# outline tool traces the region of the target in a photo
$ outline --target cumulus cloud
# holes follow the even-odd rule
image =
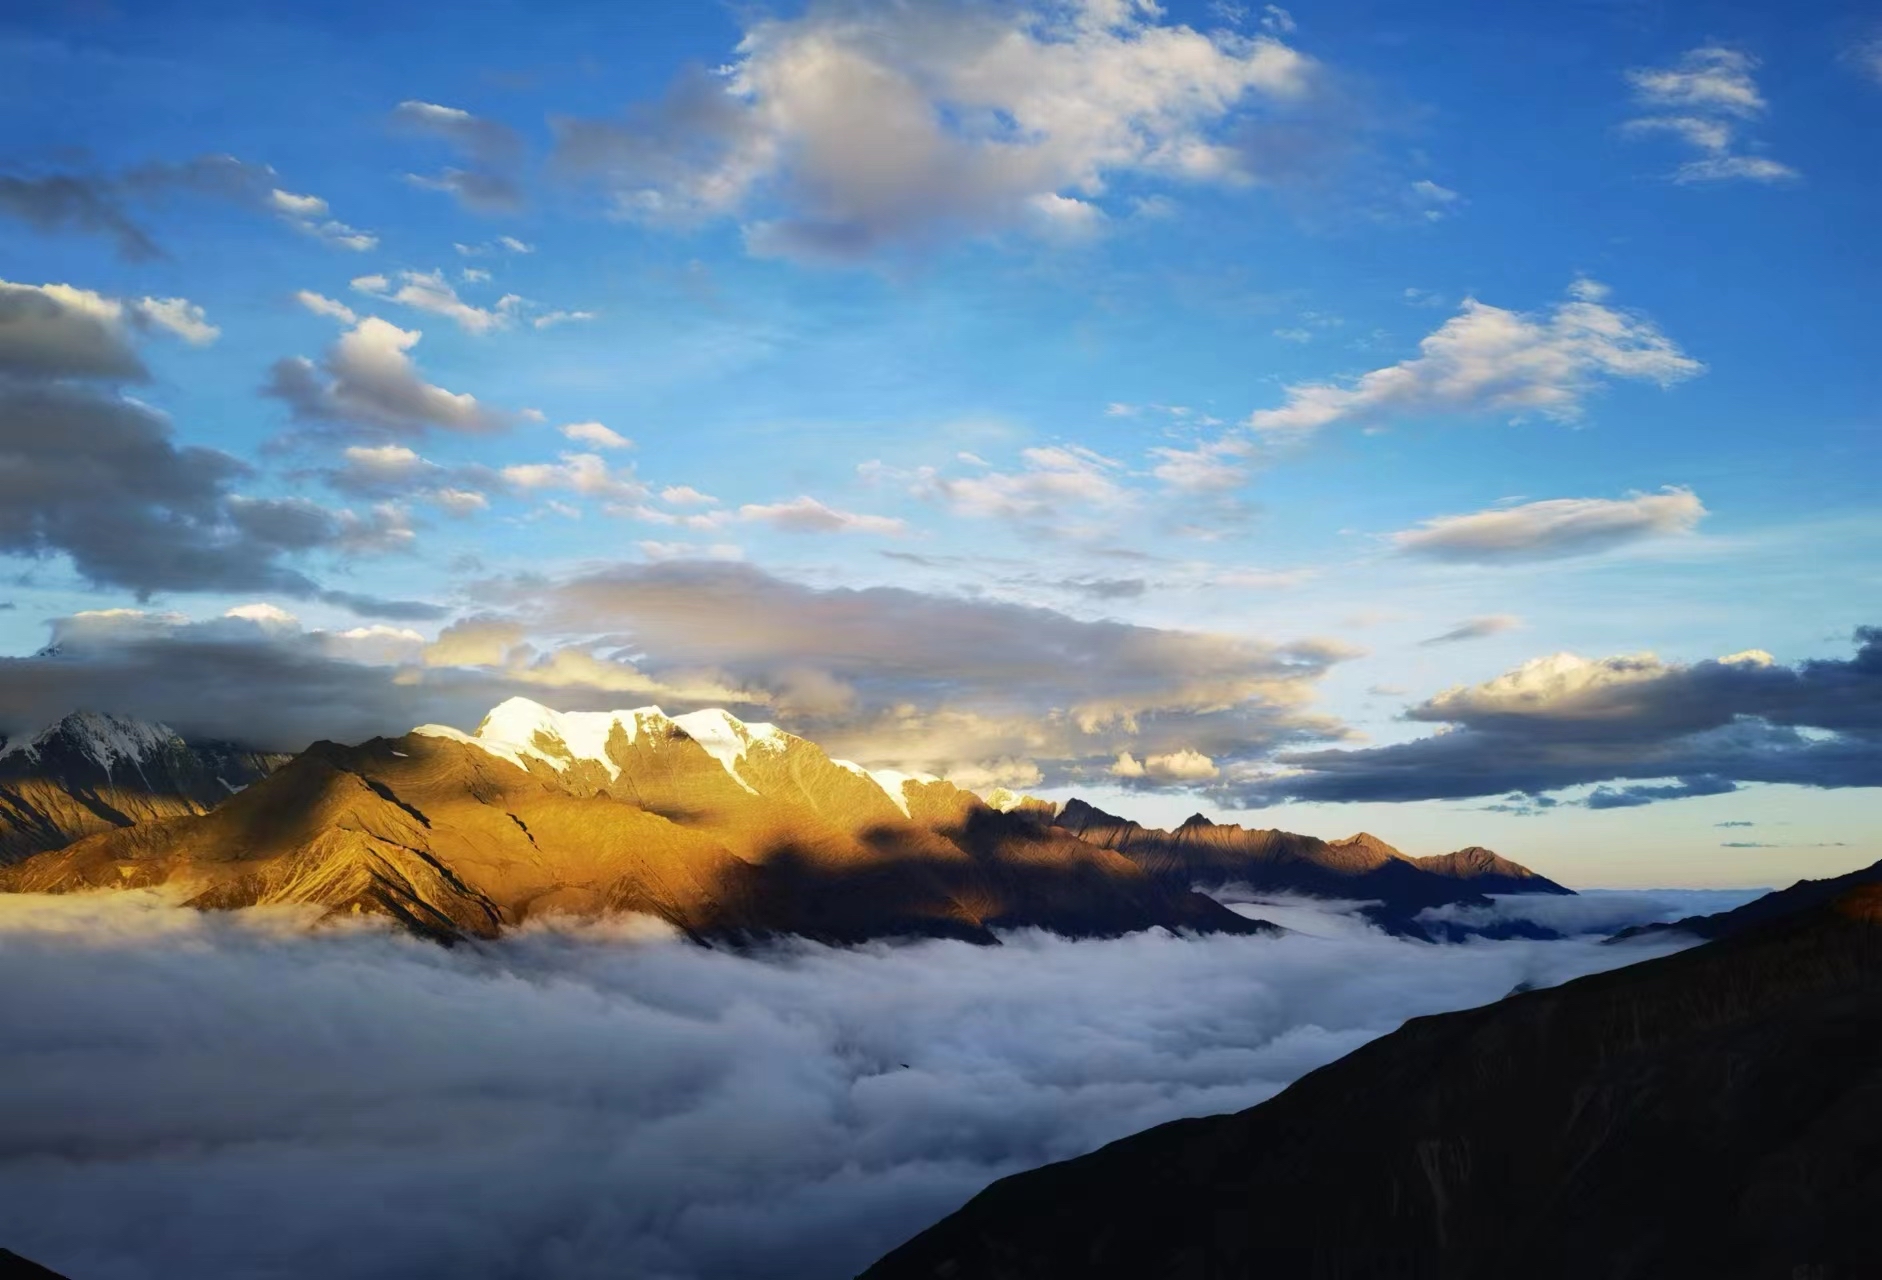
[[[1209,757],[1199,752],[1187,748],[1172,752],[1150,755],[1140,761],[1128,752],[1120,753],[1109,771],[1116,778],[1134,780],[1147,778],[1165,782],[1195,783],[1216,778],[1221,772]]]
[[[1650,654],[1592,660],[1566,653],[1536,659],[1483,684],[1455,687],[1405,711],[1406,719],[1445,726],[1436,736],[1371,749],[1284,754],[1281,759],[1291,772],[1241,778],[1243,795],[1256,802],[1285,798],[1330,801],[1443,799],[1518,793],[1530,796],[1590,784],[1627,783],[1595,791],[1583,803],[1600,809],[1727,792],[1744,783],[1783,783],[1821,787],[1882,787],[1882,629],[1862,628],[1856,634],[1857,653],[1850,659],[1814,659],[1788,667],[1757,649],[1690,664],[1664,661]]]
[[[1289,386],[1284,406],[1253,412],[1247,424],[1261,431],[1307,432],[1343,421],[1386,415],[1505,413],[1518,416],[1533,413],[1564,421],[1580,417],[1585,400],[1603,384],[1616,380],[1648,381],[1664,387],[1699,374],[1704,369],[1646,317],[1607,305],[1606,287],[1581,279],[1570,289],[1570,297],[1545,315],[1513,312],[1468,298],[1459,313],[1421,341],[1419,356],[1364,374],[1351,384],[1311,383]]]
[[[323,1272],[378,1279],[446,1271],[465,1280],[577,1280],[603,1274],[690,1280],[801,1280],[852,1274],[1001,1175],[1081,1153],[1151,1124],[1247,1107],[1413,1016],[1492,1002],[1519,984],[1544,985],[1676,949],[1676,942],[1611,947],[1584,940],[1439,947],[1386,938],[1339,914],[1302,907],[1289,918],[1320,936],[1184,939],[1160,933],[1080,944],[1020,933],[993,949],[941,942],[835,950],[802,943],[748,955],[683,945],[643,922],[536,929],[494,945],[445,949],[359,927],[305,935],[294,912],[193,913],[135,894],[0,899],[0,932],[14,980],[1,986],[0,1231],[11,1246],[70,1275],[145,1279]]]
[[[895,518],[849,512],[831,507],[808,495],[773,504],[747,504],[739,507],[739,518],[744,521],[763,523],[781,531],[803,533],[857,533],[898,536],[906,532],[906,522]]]
[[[1416,528],[1391,535],[1391,541],[1401,553],[1454,562],[1493,564],[1553,559],[1600,552],[1649,539],[1692,533],[1708,511],[1690,489],[1670,486],[1656,493],[1631,495],[1623,499],[1556,499],[1499,507],[1468,514],[1437,517]]]
[[[395,127],[410,134],[439,140],[477,167],[470,169],[448,167],[434,175],[407,175],[416,186],[450,193],[468,208],[480,212],[509,212],[521,206],[524,197],[517,173],[524,153],[521,136],[507,126],[459,108],[409,99],[396,107],[391,115]]]
[[[466,332],[481,336],[510,327],[528,303],[516,294],[505,294],[487,309],[465,302],[440,270],[429,272],[407,270],[399,272],[397,285],[383,275],[369,275],[356,278],[350,283],[355,290],[380,299],[450,319]]]
[[[1648,113],[1628,120],[1622,128],[1630,136],[1667,136],[1675,139],[1696,155],[1682,163],[1671,176],[1680,183],[1746,180],[1768,183],[1791,181],[1799,176],[1795,169],[1743,145],[1742,131],[1765,116],[1769,108],[1753,77],[1758,61],[1744,52],[1716,45],[1705,45],[1688,51],[1670,67],[1632,69],[1625,74],[1637,107]]]
[[[120,299],[64,284],[27,285],[0,280],[0,373],[30,377],[141,380],[148,374],[135,349],[138,332],[161,331],[196,346],[210,345],[220,334],[199,306],[182,298]]]
[[[472,394],[452,392],[425,382],[409,352],[422,338],[422,331],[401,329],[377,317],[365,317],[340,337],[318,365],[306,357],[289,357],[274,363],[264,392],[285,402],[297,421],[396,435],[418,435],[432,428],[467,433],[491,432],[509,425],[510,416],[481,404]]]
[[[886,6],[826,0],[796,18],[757,17],[748,23],[734,61],[717,72],[693,71],[676,82],[665,99],[613,120],[558,120],[557,163],[604,186],[621,217],[657,222],[725,217],[740,219],[752,252],[821,261],[854,260],[882,250],[926,246],[945,238],[1029,226],[1049,234],[1086,233],[1104,220],[1111,186],[1144,180],[1237,185],[1270,176],[1240,136],[1249,124],[1307,103],[1318,81],[1317,64],[1271,34],[1246,37],[1165,22],[1161,7],[1138,0],[1076,0],[995,7],[958,3]]]
[[[1021,451],[1022,466],[1017,471],[1001,472],[978,461],[971,475],[949,475],[931,466],[908,472],[899,472],[872,462],[860,469],[865,479],[904,483],[910,494],[942,505],[963,517],[1002,519],[1046,532],[1088,536],[1104,531],[1111,517],[1134,506],[1139,496],[1122,480],[1122,466],[1118,461],[1077,445],[1031,447]]]
[[[616,471],[599,454],[571,452],[562,454],[558,462],[514,465],[502,469],[501,476],[512,488],[525,493],[563,491],[613,504],[634,504],[647,495],[649,488],[634,475],[631,468]]]
[[[590,421],[564,425],[560,430],[562,435],[573,442],[597,449],[625,449],[634,447],[632,441],[599,422]]]
[[[1471,618],[1451,629],[1420,642],[1423,647],[1438,646],[1485,638],[1504,633],[1522,627],[1522,620],[1514,615],[1498,614]]]
[[[95,585],[126,588],[142,598],[156,591],[272,590],[296,597],[323,597],[359,610],[422,607],[325,592],[292,562],[308,553],[375,554],[408,547],[413,531],[397,509],[382,506],[362,515],[291,498],[256,498],[237,491],[254,473],[246,463],[217,450],[178,444],[170,421],[153,407],[122,394],[114,384],[146,376],[133,335],[158,329],[199,344],[215,337],[200,309],[181,299],[116,300],[65,285],[25,286],[0,283],[0,529],[0,552],[31,557],[66,555],[77,573]]]

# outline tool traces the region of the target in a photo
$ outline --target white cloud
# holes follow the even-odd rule
[[[599,422],[590,421],[564,425],[559,429],[563,436],[577,443],[600,449],[625,449],[633,447],[633,442]]]
[[[799,942],[753,951],[691,947],[645,921],[533,929],[489,947],[443,949],[352,926],[309,933],[299,912],[196,913],[137,893],[0,900],[0,935],[14,980],[0,986],[0,1119],[12,1140],[0,1164],[0,1230],[10,1247],[76,1276],[459,1275],[467,1280],[636,1274],[676,1279],[850,1275],[1002,1175],[1085,1152],[1155,1123],[1246,1108],[1414,1016],[1492,1003],[1520,982],[1543,986],[1675,949],[1513,941],[1447,948],[1386,938],[1324,905],[1297,904],[1287,919],[1302,932],[1274,938],[1181,938],[1159,932],[1077,944],[1026,932],[987,949],[948,941],[837,950]],[[1659,898],[1603,925],[1664,918],[1686,902]]]
[[[1677,183],[1695,183],[1740,179],[1771,183],[1797,179],[1796,169],[1768,157],[1744,152],[1739,147],[1741,130],[1764,116],[1769,108],[1752,75],[1758,64],[1748,53],[1710,44],[1688,51],[1670,68],[1637,68],[1625,74],[1638,106],[1651,113],[1628,120],[1622,128],[1629,136],[1671,135],[1702,154],[1681,164],[1672,175]]]
[[[1620,379],[1649,381],[1664,386],[1699,374],[1704,369],[1646,317],[1604,305],[1606,288],[1591,281],[1578,281],[1568,299],[1543,316],[1506,310],[1469,299],[1455,316],[1420,342],[1420,356],[1363,375],[1350,384],[1314,383],[1290,385],[1283,407],[1253,412],[1247,424],[1264,431],[1309,431],[1345,420],[1391,413],[1536,413],[1566,421],[1580,416],[1584,400],[1603,382]]]
[[[1161,7],[1135,0],[1072,0],[997,8],[970,5],[878,6],[829,2],[791,19],[761,17],[749,23],[732,66],[681,81],[664,102],[625,121],[559,121],[559,160],[605,184],[622,216],[653,221],[727,216],[745,219],[746,240],[754,252],[813,259],[854,259],[876,251],[1027,224],[1088,232],[1102,220],[1109,187],[1120,178],[1239,184],[1264,175],[1235,139],[1235,129],[1253,106],[1300,103],[1317,83],[1315,63],[1268,33],[1250,38],[1164,22]]]
[[[660,563],[682,560],[708,560],[735,561],[743,558],[743,549],[734,544],[711,544],[707,545],[653,540],[642,540],[635,544],[649,562]]]
[[[678,485],[664,487],[659,494],[660,499],[668,504],[677,506],[696,505],[708,506],[717,504],[718,499],[687,485]]]
[[[182,298],[170,298],[162,299],[146,297],[132,304],[137,317],[147,324],[168,331],[191,345],[202,346],[211,344],[221,335],[221,330],[208,322],[203,307]]]
[[[1023,469],[1016,472],[985,471],[970,477],[945,477],[929,467],[916,472],[913,493],[942,501],[957,514],[980,518],[999,518],[1024,523],[1075,528],[1088,523],[1092,516],[1124,509],[1135,503],[1135,496],[1118,478],[1120,467],[1117,461],[1076,445],[1032,447],[1022,451]]]
[[[482,335],[510,327],[528,302],[516,294],[503,295],[491,308],[481,308],[463,301],[441,271],[423,272],[406,270],[399,273],[400,286],[395,290],[385,275],[369,275],[356,278],[350,284],[357,291],[395,303],[451,319],[467,332]]]
[[[747,504],[739,508],[739,518],[744,521],[764,523],[783,531],[803,533],[859,533],[899,536],[906,532],[906,523],[899,519],[838,510],[808,496],[801,496],[793,500],[772,504]]]
[[[334,246],[357,252],[364,252],[376,248],[379,242],[375,234],[357,229],[331,217],[328,202],[317,196],[295,194],[275,187],[269,191],[263,203],[296,230]]]
[[[1173,752],[1149,755],[1140,761],[1127,751],[1119,754],[1110,771],[1113,776],[1129,780],[1148,779],[1166,783],[1193,783],[1206,781],[1219,777],[1221,771],[1209,757],[1186,747]]]
[[[1248,479],[1248,468],[1244,460],[1250,450],[1242,441],[1227,438],[1188,450],[1166,447],[1152,448],[1151,455],[1159,460],[1153,469],[1153,475],[1171,489],[1192,493],[1218,492],[1241,487]]]
[[[133,330],[160,330],[194,345],[205,345],[216,340],[221,331],[207,322],[203,308],[182,298],[121,300],[65,284],[27,285],[0,280],[0,370],[38,376],[142,379],[147,374],[133,347]]]
[[[536,247],[512,236],[504,235],[492,241],[477,244],[455,243],[454,248],[459,255],[467,257],[480,257],[501,254],[528,255],[536,252]]]
[[[482,492],[448,487],[444,487],[429,492],[428,498],[452,516],[466,517],[488,509],[489,505],[488,498]]]
[[[530,322],[535,329],[545,329],[568,323],[584,322],[596,319],[599,313],[585,310],[553,310],[534,316]]]
[[[422,338],[422,331],[404,330],[376,317],[366,317],[339,338],[319,366],[301,356],[278,361],[272,371],[268,392],[288,403],[298,419],[347,423],[356,426],[411,434],[432,427],[468,432],[489,431],[505,425],[507,416],[489,410],[468,393],[455,393],[425,382],[408,353]]]
[[[1393,534],[1390,538],[1400,552],[1445,560],[1480,563],[1520,562],[1594,553],[1645,539],[1691,533],[1708,512],[1690,489],[1670,487],[1657,493],[1637,494],[1621,499],[1553,499],[1431,519],[1414,529]]]
[[[358,316],[351,308],[339,301],[309,290],[299,290],[295,295],[296,301],[310,312],[333,319],[349,326],[358,323]]]
[[[564,491],[613,503],[635,503],[647,495],[647,487],[630,471],[616,472],[597,453],[563,453],[558,463],[523,464],[504,467],[501,472],[503,479],[516,488],[525,492]]]

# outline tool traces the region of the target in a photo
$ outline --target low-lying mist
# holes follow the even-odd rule
[[[800,942],[752,956],[685,945],[645,921],[528,930],[497,944],[444,949],[368,927],[310,933],[292,912],[197,914],[144,894],[0,898],[0,1243],[80,1280],[319,1278],[330,1280],[846,1277],[1003,1174],[1068,1156],[1168,1119],[1245,1108],[1411,1016],[1494,1001],[1520,983],[1545,984],[1669,951],[1675,944],[1601,946],[1594,939],[1431,946],[1388,938],[1327,903],[1244,909],[1304,931],[1277,938],[1138,936],[1094,943],[1018,933],[997,949],[940,941],[839,950]],[[1588,914],[1627,924],[1731,906],[1751,895],[1636,895]]]

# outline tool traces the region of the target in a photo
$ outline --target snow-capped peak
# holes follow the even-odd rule
[[[0,759],[16,757],[35,762],[43,761],[49,749],[65,746],[92,760],[109,775],[116,766],[127,764],[138,767],[180,739],[168,725],[89,711],[80,710],[40,730],[29,739],[10,744],[0,751]]]
[[[491,710],[473,735],[442,725],[421,725],[412,732],[471,744],[526,769],[528,759],[539,760],[560,772],[583,760],[602,766],[611,779],[619,777],[620,767],[607,754],[607,745],[618,726],[630,745],[649,730],[678,727],[710,753],[745,791],[758,794],[739,774],[737,765],[749,750],[762,746],[781,748],[791,737],[772,724],[746,724],[722,709],[709,709],[670,718],[659,706],[602,712],[559,712],[526,698],[512,697]]]

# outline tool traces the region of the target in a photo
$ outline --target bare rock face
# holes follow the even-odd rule
[[[1882,1274],[1882,1237],[1874,1229],[1882,1186],[1882,884],[1859,883],[1769,904],[1761,917],[1702,947],[1462,1012],[1416,1019],[1246,1112],[1163,1125],[1076,1159],[1005,1179],[867,1270],[864,1280],[1044,1280],[1050,1277],[1307,1280],[1686,1278],[1713,1280],[1850,1280]]]
[[[217,743],[188,743],[167,726],[82,710],[0,749],[0,866],[94,833],[184,814],[199,814],[262,777],[288,758]]]
[[[307,904],[330,916],[372,912],[439,939],[490,937],[541,913],[649,913],[700,940],[798,935],[842,943],[887,936],[939,936],[994,943],[996,928],[1040,927],[1075,936],[1112,935],[1152,927],[1246,934],[1271,930],[1195,892],[1158,881],[1128,859],[1044,824],[1033,813],[1004,813],[946,782],[879,775],[833,760],[806,740],[715,711],[670,718],[657,709],[564,715],[519,698],[495,708],[475,735],[435,726],[353,747],[322,742],[207,813],[177,814],[95,834],[0,872],[0,890],[47,892],[157,886],[198,907]]]

